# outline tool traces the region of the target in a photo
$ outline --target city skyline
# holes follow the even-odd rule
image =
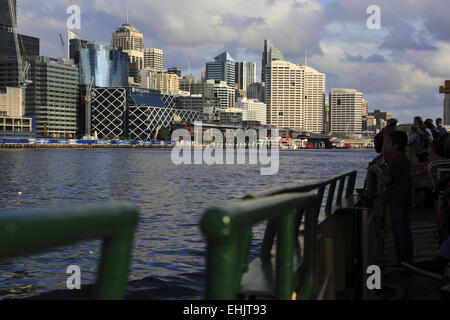
[[[450,67],[445,63],[450,55],[450,45],[449,22],[438,8],[446,3],[438,0],[426,2],[400,0],[395,3],[380,0],[377,4],[381,7],[381,30],[369,30],[365,24],[369,16],[365,11],[374,1],[324,1],[306,0],[294,2],[281,0],[260,2],[256,5],[251,1],[230,1],[226,6],[218,2],[197,0],[186,3],[172,0],[151,2],[135,0],[129,0],[129,21],[144,34],[145,47],[162,48],[165,53],[165,67],[180,66],[186,74],[188,63],[192,74],[199,76],[204,64],[222,51],[229,51],[236,61],[253,61],[257,63],[257,75],[259,79],[264,39],[268,39],[285,54],[285,60],[300,63],[305,60],[305,49],[308,53],[308,64],[327,75],[327,94],[331,88],[354,88],[363,92],[371,110],[378,108],[392,111],[394,116],[402,122],[411,122],[415,114],[431,118],[442,117],[443,101],[437,90],[450,72]],[[59,34],[64,32],[67,16],[66,10],[69,5],[74,4],[81,6],[82,22],[81,37],[91,41],[110,41],[111,35],[118,27],[126,22],[126,2],[114,0],[78,1],[37,1],[23,0],[18,3],[19,23],[19,32],[41,38],[41,55],[58,57],[62,55]],[[43,23],[36,24],[37,19]]]

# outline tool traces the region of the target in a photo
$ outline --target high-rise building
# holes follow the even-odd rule
[[[258,121],[262,125],[266,125],[267,117],[267,108],[266,104],[261,102],[258,100],[243,98],[239,98],[237,102],[236,107],[245,111],[243,114],[243,121]]]
[[[177,75],[180,79],[182,75],[182,71],[181,68],[177,67],[171,67],[173,68],[168,68],[167,71],[168,73],[172,73]]]
[[[0,56],[16,57],[16,48],[14,39],[13,28],[13,22],[10,15],[8,0],[0,0]],[[40,55],[39,40],[40,39],[32,37],[18,34],[19,46],[22,56],[29,55]],[[17,12],[16,0],[13,1],[14,7],[14,12]],[[17,15],[16,13],[15,18],[17,24]]]
[[[55,59],[47,57],[26,57],[26,59],[31,65],[29,73],[29,77],[32,82],[26,89],[25,114],[28,116],[35,116],[36,135],[47,137],[61,137],[74,138],[77,130],[77,110],[79,107],[80,92],[79,87],[79,71],[78,67],[73,60],[67,59]]]
[[[184,96],[178,96],[176,99],[176,108],[182,110],[189,110],[197,112],[199,115],[199,121],[206,122],[216,122],[220,120],[220,116],[219,114],[220,108],[219,99],[212,97],[206,97],[199,94],[194,95]]]
[[[110,43],[96,42],[90,42],[73,38],[70,42],[70,58],[74,60],[79,67],[80,75],[80,85],[89,85],[92,79],[93,86],[98,87],[119,87],[128,85],[128,54],[120,48],[113,48]]]
[[[140,87],[145,89],[156,90],[157,88],[157,73],[155,70],[149,69],[142,69],[144,70],[140,70],[140,76],[139,74],[140,80]]]
[[[12,25],[12,20],[10,14],[10,10],[8,2],[10,1],[6,0],[0,0],[0,30],[11,31]],[[14,12],[17,12],[17,7],[16,0],[13,0]]]
[[[286,61],[278,60],[274,60],[266,67],[266,76],[265,99],[268,112],[267,116],[268,124],[280,128],[298,129],[318,133],[323,132],[324,118],[325,80],[325,75],[312,68],[307,66],[294,64]]]
[[[247,92],[248,90],[248,86],[256,82],[256,63],[252,62],[236,62],[235,65],[235,82],[238,86],[238,90],[243,90]]]
[[[443,121],[443,125],[450,125],[450,80],[446,80],[444,84],[444,86],[440,86],[440,92],[441,94],[445,94],[444,99],[443,113],[444,117]]]
[[[0,137],[33,137],[33,131],[32,118],[28,117],[23,117],[23,94],[21,88],[8,87],[4,90],[0,90]]]
[[[230,87],[234,88],[235,82],[235,63],[231,56],[230,56],[228,52],[224,52],[214,58],[216,60],[213,62],[208,62],[206,65],[206,80],[210,80],[225,81]]]
[[[153,69],[157,71],[162,72],[163,70],[163,50],[155,48],[145,48],[144,51],[144,67],[147,68]]]
[[[258,99],[256,100],[262,101],[264,100],[263,95],[263,87],[261,83],[257,82],[255,83],[253,83],[248,86],[247,97],[249,99]]]
[[[184,76],[179,82],[180,87],[180,91],[182,91],[188,92],[192,95],[201,95],[205,97],[214,97],[214,83],[210,82],[208,83],[197,80],[195,76],[191,75]]]
[[[112,34],[112,47],[122,48],[124,52],[128,53],[128,58],[130,63],[137,62],[139,70],[144,68],[144,45],[143,34],[141,33],[131,24],[125,23],[121,27],[117,28],[116,32]]]
[[[331,133],[358,134],[362,134],[362,123],[363,101],[363,94],[359,91],[355,89],[331,89],[330,94],[330,105],[331,127]]]
[[[261,78],[261,82],[265,84],[265,75],[267,66],[270,65],[271,61],[278,60],[282,60],[284,59],[281,51],[274,46],[269,40],[264,40],[264,51],[262,54],[262,63]]]
[[[363,100],[363,116],[368,116],[368,108],[369,104],[364,98]]]
[[[220,102],[220,106],[222,109],[233,108],[235,105],[235,90],[229,86],[228,85],[225,81],[213,80],[207,80],[207,83],[215,85],[214,86],[214,97],[219,98]]]

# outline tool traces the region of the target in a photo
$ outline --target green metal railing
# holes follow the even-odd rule
[[[248,269],[248,259],[252,234],[251,230],[254,225],[267,220],[267,224],[261,248],[260,256],[263,261],[268,259],[276,237],[278,237],[276,263],[276,288],[274,296],[280,299],[290,299],[294,290],[299,294],[298,298],[307,299],[312,298],[314,289],[319,288],[316,269],[317,239],[333,238],[340,245],[352,244],[353,226],[345,226],[349,221],[348,216],[335,218],[333,214],[341,209],[352,208],[356,204],[354,192],[357,172],[352,171],[324,181],[308,185],[293,185],[246,197],[245,201],[220,208],[213,208],[205,212],[201,221],[201,228],[208,240],[206,298],[211,299],[235,299],[240,289],[242,276]],[[304,217],[305,221],[303,261],[300,270],[292,270],[293,249],[298,243],[299,227]],[[324,209],[326,218],[319,231],[328,233],[318,238],[317,222],[327,188],[328,187]],[[348,252],[352,257],[344,257],[344,264],[353,258],[353,252]],[[347,268],[339,265],[335,267],[332,262],[333,268]],[[328,256],[336,256],[332,249],[331,255],[328,251]],[[345,275],[346,270],[338,270]]]
[[[294,244],[296,233],[296,214],[299,210],[306,209],[308,229],[306,242],[313,242],[315,235],[315,225],[317,225],[317,211],[318,202],[317,195],[311,193],[305,194],[298,194],[294,193],[286,195],[277,195],[254,200],[248,200],[225,207],[209,209],[203,216],[201,222],[201,227],[208,240],[207,284],[206,295],[207,299],[236,299],[239,291],[242,274],[247,270],[252,233],[251,228],[258,223],[271,219],[277,219],[278,231],[279,236],[277,245],[275,281],[276,285],[275,296],[280,299],[290,299],[294,290],[294,272],[293,268]],[[307,270],[306,274],[311,274],[309,270],[312,266],[314,251],[306,249],[307,261],[306,266]]]
[[[119,202],[111,202],[106,204],[64,208],[40,209],[30,209],[5,213],[0,213],[0,260],[20,256],[27,255],[78,242],[103,237],[101,258],[97,278],[95,299],[122,299],[124,295],[131,257],[134,233],[138,220],[138,211],[133,205]]]

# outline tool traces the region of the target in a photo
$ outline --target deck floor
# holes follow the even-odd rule
[[[382,268],[382,288],[381,292],[375,293],[371,292],[371,298],[376,300],[381,299],[423,300],[440,300],[440,288],[445,284],[441,281],[429,278],[416,273],[408,272],[401,268],[392,267],[396,262],[395,249],[391,227],[387,226],[381,235],[384,249],[379,259],[379,264]],[[427,260],[431,260],[439,252],[438,233],[438,222],[437,215],[433,209],[428,208],[424,209],[411,209],[411,224],[413,236],[414,252],[415,263]]]

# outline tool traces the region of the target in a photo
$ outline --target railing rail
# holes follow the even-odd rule
[[[251,229],[254,225],[269,219],[277,219],[278,230],[279,234],[277,246],[276,267],[276,291],[275,296],[280,299],[290,299],[294,290],[294,280],[293,265],[295,230],[295,210],[306,209],[308,218],[309,232],[306,238],[313,239],[314,235],[314,226],[317,222],[317,196],[311,193],[305,194],[294,193],[286,195],[277,195],[254,200],[248,200],[220,208],[213,208],[206,211],[202,218],[201,223],[202,230],[208,240],[207,284],[206,295],[207,299],[236,299],[240,286],[241,277],[247,268],[251,237]],[[308,251],[312,259],[313,251]]]
[[[134,233],[138,220],[138,211],[134,206],[127,203],[115,202],[105,204],[63,208],[39,209],[31,209],[0,213],[0,260],[20,256],[27,255],[78,242],[103,237],[102,250],[96,285],[96,299],[122,299],[124,296],[131,256]]]
[[[251,228],[254,224],[268,220],[261,248],[260,257],[263,261],[269,257],[276,237],[278,237],[277,247],[276,280],[277,289],[275,293],[275,298],[290,299],[292,292],[288,294],[291,289],[295,290],[298,298],[309,299],[316,297],[334,299],[337,290],[345,289],[345,277],[353,267],[353,263],[356,243],[355,236],[356,221],[353,217],[353,208],[356,204],[354,192],[357,172],[351,171],[330,179],[309,185],[292,185],[245,197],[246,201],[217,209],[208,210],[204,215],[201,223],[202,229],[208,240],[208,254],[207,299],[235,299],[238,292],[242,276],[247,270],[249,250],[251,238]],[[301,279],[293,286],[280,290],[281,265],[292,265],[290,253],[284,263],[280,260],[285,252],[290,252],[286,239],[291,239],[289,246],[296,246],[300,235],[299,228],[305,218],[303,263],[300,271],[296,269]],[[318,220],[327,187],[328,187],[324,209],[326,217],[318,226]],[[300,205],[294,205],[289,202],[303,195],[307,200]],[[293,218],[287,222],[286,210],[293,210]],[[348,214],[336,214],[341,209]],[[221,220],[229,221],[227,226]],[[288,272],[288,278],[292,276],[292,272]],[[344,256],[338,257],[341,252]]]

